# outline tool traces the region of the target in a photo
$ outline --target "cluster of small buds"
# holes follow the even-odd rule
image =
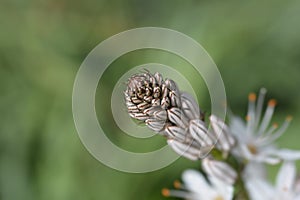
[[[212,125],[212,131],[209,131],[205,122],[204,121],[204,114],[200,109],[194,98],[188,94],[180,91],[174,81],[169,79],[163,80],[162,75],[158,73],[152,74],[148,72],[134,75],[130,77],[127,84],[127,88],[125,92],[125,100],[129,115],[133,118],[144,122],[151,129],[167,138],[167,142],[172,149],[179,154],[184,156],[189,159],[196,160],[202,158],[215,146],[219,136],[222,138],[222,142],[217,144],[217,148],[220,148],[223,152],[228,152],[235,143],[234,138],[226,135],[226,131],[221,130],[227,128],[223,122],[215,116],[210,116],[210,121]]]
[[[203,200],[201,199],[214,200],[218,199],[229,200],[233,199],[252,200],[274,199],[295,200],[300,199],[300,179],[296,179],[296,169],[294,161],[300,159],[300,151],[276,148],[274,143],[286,130],[291,120],[290,115],[280,127],[276,124],[270,125],[276,104],[275,100],[271,99],[268,103],[265,113],[262,112],[266,89],[261,89],[258,97],[253,93],[249,93],[249,100],[248,111],[245,122],[240,118],[234,115],[229,116],[229,126],[221,119],[214,115],[209,116],[210,130],[204,120],[204,115],[193,97],[179,90],[175,82],[169,79],[164,80],[159,73],[152,74],[147,72],[132,76],[129,80],[125,94],[126,105],[130,116],[145,123],[152,130],[166,137],[168,145],[177,153],[191,160],[201,160],[201,172],[193,170],[186,170],[182,175],[183,184],[177,181],[173,184],[176,190],[162,189],[163,196],[173,196],[188,199]],[[266,164],[276,164],[284,161],[278,176],[276,186],[272,187],[265,177]]]

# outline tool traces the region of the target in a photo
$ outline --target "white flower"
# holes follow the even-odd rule
[[[291,117],[287,117],[284,123],[283,123],[279,129],[277,124],[273,124],[270,128],[270,122],[275,108],[276,102],[274,99],[270,100],[263,116],[262,114],[264,99],[266,93],[266,89],[260,89],[260,93],[256,103],[256,96],[253,92],[249,96],[249,104],[248,111],[246,119],[247,120],[246,124],[241,118],[235,116],[231,116],[230,127],[231,133],[235,136],[238,141],[237,143],[238,147],[234,151],[235,155],[251,161],[262,162],[273,164],[279,163],[282,160],[293,160],[300,159],[300,151],[296,151],[285,149],[277,149],[272,143],[277,139],[284,133],[288,126],[291,120]]]
[[[248,177],[246,180],[246,186],[250,196],[252,200],[300,200],[300,193],[299,182],[297,185],[296,176],[296,168],[294,162],[284,162],[277,176],[275,187],[266,180],[261,177],[253,176],[255,177]]]
[[[192,200],[231,200],[233,196],[233,186],[219,180],[213,177],[208,176],[209,183],[201,173],[195,170],[187,170],[182,174],[183,183],[185,184],[181,185],[178,181],[174,184],[179,190],[173,190],[163,189],[161,193],[165,196],[170,196],[182,198]]]

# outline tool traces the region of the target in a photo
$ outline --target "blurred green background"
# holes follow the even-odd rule
[[[280,146],[299,149],[300,107],[300,94],[299,90],[300,80],[300,0],[288,1],[195,1],[170,0],[164,1],[140,1],[136,0],[122,1],[99,1],[43,0],[39,1],[5,0],[0,3],[0,128],[0,199],[7,200],[21,199],[25,200],[38,199],[45,200],[104,199],[121,200],[138,199],[146,200],[155,199],[164,199],[160,193],[162,187],[172,187],[172,182],[179,178],[183,170],[189,167],[196,168],[200,165],[182,158],[165,168],[154,172],[143,174],[126,174],[106,167],[91,156],[80,142],[72,119],[72,88],[76,73],[82,61],[95,46],[106,38],[125,30],[138,27],[151,26],[170,28],[186,34],[202,44],[218,66],[224,81],[230,106],[235,113],[245,115],[248,92],[258,91],[260,87],[266,87],[269,92],[267,98],[276,98],[279,103],[274,121],[282,122],[287,114],[292,114],[295,118],[288,131],[278,142]],[[154,142],[145,143],[137,139],[124,138],[122,133],[115,124],[108,103],[113,86],[120,76],[132,67],[147,62],[161,62],[176,67],[187,65],[181,60],[157,51],[130,52],[112,64],[99,84],[107,95],[104,100],[97,93],[97,108],[106,114],[99,116],[99,121],[103,124],[111,139],[121,147],[129,150],[144,151],[155,148],[158,144]],[[209,111],[209,97],[205,88],[189,67],[181,72],[190,80],[204,109]],[[155,141],[163,145],[165,141],[160,138]]]

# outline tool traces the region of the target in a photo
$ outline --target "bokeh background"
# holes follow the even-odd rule
[[[218,66],[223,78],[231,111],[244,116],[246,109],[248,92],[258,91],[260,87],[265,87],[269,90],[267,98],[276,98],[279,102],[274,120],[280,123],[289,114],[294,115],[294,121],[284,136],[278,141],[278,145],[299,150],[300,128],[300,78],[300,0],[279,1],[200,1],[192,0],[186,1],[176,0],[158,1],[118,0],[114,1],[34,0],[5,0],[0,3],[0,176],[0,199],[7,200],[21,199],[26,200],[36,199],[45,200],[105,199],[120,200],[139,199],[143,200],[164,199],[159,191],[164,187],[171,187],[174,180],[179,178],[185,168],[196,168],[200,165],[182,158],[166,168],[146,174],[129,174],[110,169],[93,158],[82,145],[76,132],[72,116],[72,89],[77,70],[85,57],[98,43],[111,36],[127,29],[146,26],[156,26],[174,29],[188,35],[203,45]],[[162,138],[147,142],[125,136],[115,124],[110,110],[109,99],[114,85],[120,76],[134,66],[153,61],[176,67],[191,81],[202,107],[209,112],[209,97],[205,88],[189,67],[182,67],[188,65],[179,58],[164,52],[145,50],[138,52],[133,52],[123,56],[114,62],[100,82],[101,88],[96,97],[100,123],[104,126],[109,138],[122,148],[138,152],[148,151],[166,143]],[[271,169],[271,174],[277,169]]]

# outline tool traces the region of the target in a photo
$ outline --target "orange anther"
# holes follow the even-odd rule
[[[177,180],[173,182],[175,183],[173,184],[176,189],[179,189],[181,187],[181,183]]]
[[[254,93],[250,93],[248,97],[249,101],[255,101],[256,99],[256,94]]]
[[[268,102],[268,106],[270,106],[275,107],[277,103],[278,102],[274,99],[272,99]]]
[[[290,115],[286,117],[286,120],[290,121],[294,118]]]
[[[248,115],[245,117],[246,121],[250,121],[251,117]]]
[[[165,188],[163,188],[162,191],[161,191],[163,196],[168,197],[170,196],[170,190]]]

